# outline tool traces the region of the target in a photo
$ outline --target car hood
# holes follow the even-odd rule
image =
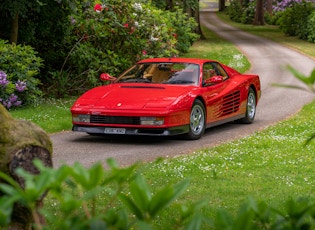
[[[113,110],[118,109],[135,110],[151,108],[166,108],[175,103],[181,100],[183,97],[188,96],[188,92],[189,92],[196,86],[184,86],[166,85],[158,84],[160,85],[138,84],[112,84],[111,85],[94,88],[83,95],[76,101],[74,107],[90,107],[102,109],[108,109]]]

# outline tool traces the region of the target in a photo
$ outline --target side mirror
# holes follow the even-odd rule
[[[218,84],[223,82],[223,77],[221,76],[212,76],[211,78],[204,81],[205,86],[206,85],[209,85]]]
[[[105,81],[112,81],[116,80],[116,78],[112,76],[107,73],[102,73],[100,76],[100,80]]]

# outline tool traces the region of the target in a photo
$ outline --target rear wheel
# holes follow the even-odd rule
[[[206,125],[205,116],[205,108],[203,104],[200,100],[196,99],[193,105],[191,110],[190,117],[189,131],[186,135],[186,138],[191,140],[195,140],[200,138],[203,134],[205,130],[205,123]]]
[[[248,92],[247,103],[246,108],[246,112],[245,117],[240,120],[241,122],[245,124],[249,124],[253,122],[256,112],[256,96],[255,92],[251,87]]]

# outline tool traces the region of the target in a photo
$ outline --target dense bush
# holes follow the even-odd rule
[[[189,18],[179,8],[173,12],[159,10],[148,3],[139,3],[139,1],[131,0],[126,1],[106,0],[102,4],[90,5],[77,10],[79,11],[71,17],[71,29],[76,41],[68,55],[61,70],[56,72],[52,73],[51,89],[59,89],[65,85],[67,89],[67,93],[78,93],[95,86],[99,84],[98,77],[101,72],[106,72],[112,75],[117,75],[132,64],[141,59],[152,57],[168,57],[175,56],[182,52],[186,52],[191,45],[193,41],[197,39],[197,35],[193,32],[197,24],[193,19]]]
[[[296,4],[292,6],[285,9],[282,14],[280,19],[279,20],[279,25],[283,32],[288,35],[293,36],[297,36],[302,39],[307,40],[308,34],[308,21],[309,17],[314,10],[314,6],[309,2],[304,2]]]
[[[286,34],[290,36],[298,36],[298,38],[312,42],[314,42],[315,32],[315,21],[313,12],[315,11],[315,0],[287,0],[285,1],[279,0],[273,2],[273,14],[268,14],[265,9],[265,21],[269,24],[274,25],[278,25],[282,31]],[[241,5],[240,1],[236,0],[232,0],[231,5],[227,8],[226,12],[233,21],[245,24],[249,24],[252,23],[255,15],[255,11],[256,1],[252,0],[246,1]]]
[[[18,26],[18,39],[17,44],[26,44],[32,46],[37,51],[39,56],[44,60],[45,68],[41,69],[41,82],[46,84],[50,77],[48,73],[55,69],[60,69],[65,58],[72,46],[72,42],[69,38],[69,15],[72,14],[77,4],[83,4],[84,0],[39,0],[41,1],[31,0],[28,1],[24,0],[16,2],[17,1],[4,0],[0,8],[0,38],[6,40],[10,40],[11,24],[12,19],[17,12],[19,17]]]
[[[241,23],[246,24],[251,24],[253,23],[256,9],[256,2],[254,1],[249,1],[248,5],[247,3],[243,10],[241,18]]]
[[[253,0],[241,2],[243,3],[241,4],[242,3],[238,0],[232,0],[229,7],[226,8],[226,11],[232,21],[233,21],[245,24],[249,24],[253,23],[254,18],[256,9],[256,2]]]
[[[310,15],[308,19],[307,28],[308,33],[307,40],[313,43],[315,43],[315,9]]]
[[[232,0],[229,7],[226,8],[226,11],[232,21],[239,22],[241,22],[241,20],[243,12],[243,8],[240,2],[241,1],[236,0]]]
[[[38,75],[40,71],[40,67],[42,66],[42,59],[37,56],[37,52],[35,52],[33,48],[29,46],[9,44],[5,40],[0,40],[0,102],[8,109],[12,107],[30,103],[35,100],[37,97],[41,95],[41,91],[38,89],[40,82],[38,79]]]

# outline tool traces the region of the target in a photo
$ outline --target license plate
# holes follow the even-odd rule
[[[104,133],[107,134],[125,134],[126,130],[125,128],[105,128],[105,129]]]

